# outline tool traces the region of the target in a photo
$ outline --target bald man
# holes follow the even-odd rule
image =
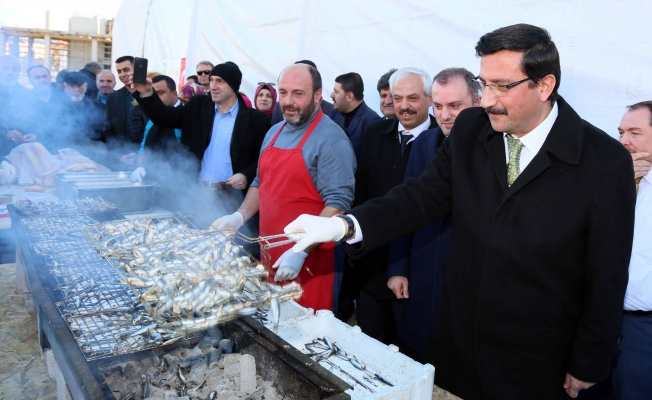
[[[285,224],[302,214],[329,216],[340,214],[351,207],[354,194],[356,159],[351,143],[342,129],[321,111],[322,79],[316,68],[305,64],[296,64],[286,68],[279,77],[279,101],[284,119],[269,130],[264,140],[259,161],[257,176],[238,211],[217,220],[213,225],[219,229],[228,227],[238,230],[246,220],[260,212],[260,235],[282,234]],[[289,245],[270,249],[271,264],[277,271],[270,271],[270,275],[277,281],[295,280],[301,284],[304,292],[299,304],[316,310],[333,308],[334,266],[334,244],[309,247],[305,252],[294,253]]]

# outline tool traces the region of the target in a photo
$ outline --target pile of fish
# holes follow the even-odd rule
[[[21,222],[31,239],[51,244],[52,249],[56,249],[57,242],[62,240],[73,239],[77,239],[83,237],[83,230],[86,226],[98,223],[86,215],[82,215],[64,216],[38,216],[23,218]],[[56,229],[51,228],[56,227]]]
[[[240,316],[251,316],[266,317],[268,309],[276,310],[271,314],[278,320],[279,302],[299,298],[303,292],[297,283],[282,286],[263,281],[269,274],[261,264],[233,242],[235,232],[192,229],[176,217],[160,217],[108,222],[87,228],[86,232],[96,246],[102,257],[109,261],[124,278],[124,282],[138,293],[138,297],[153,318],[168,329],[182,335],[232,320]]]
[[[355,355],[346,353],[336,342],[332,342],[326,337],[315,339],[311,342],[304,345],[308,353],[306,354],[312,358],[317,362],[322,362],[328,365],[331,369],[335,369],[352,381],[371,392],[375,393],[374,387],[379,388],[377,382],[389,386],[394,386],[391,382],[379,373],[370,370],[364,362],[360,361]],[[345,367],[334,363],[332,357],[345,361],[350,365],[362,373],[355,374],[347,371]]]
[[[73,215],[117,211],[117,206],[111,203],[106,201],[100,197],[94,198],[84,198],[75,200],[55,201],[49,200],[41,202],[19,202],[14,204],[24,215],[54,216]]]

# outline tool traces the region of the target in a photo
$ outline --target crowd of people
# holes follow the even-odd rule
[[[620,143],[587,122],[558,94],[562,66],[556,46],[545,29],[519,23],[482,35],[474,49],[480,60],[480,74],[452,66],[434,74],[412,67],[388,70],[376,83],[381,102],[373,107],[365,103],[363,78],[355,72],[343,73],[332,82],[331,102],[324,100],[324,86],[317,66],[311,60],[300,60],[282,70],[276,82],[258,82],[252,102],[240,90],[243,75],[236,63],[201,61],[179,89],[171,77],[151,72],[145,84],[133,82],[134,57],[122,56],[114,62],[122,88],[114,92],[116,77],[92,62],[79,72],[60,72],[54,84],[46,67],[34,66],[27,71],[32,91],[17,84],[21,64],[11,56],[0,57],[0,139],[5,156],[16,144],[40,141],[53,152],[63,146],[80,147],[89,157],[113,169],[130,171],[133,182],[152,178],[163,187],[169,209],[197,209],[219,229],[239,230],[250,237],[290,233],[299,243],[270,249],[270,280],[300,282],[305,293],[298,303],[314,309],[330,309],[345,322],[354,317],[364,333],[436,368],[436,384],[465,399],[581,398],[636,399],[652,397],[652,295],[648,285],[652,260],[649,221],[652,216],[652,189],[646,177],[652,166],[652,100],[626,106],[619,129]]]

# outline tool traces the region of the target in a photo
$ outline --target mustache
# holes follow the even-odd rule
[[[393,101],[392,103],[382,103],[382,106],[385,107],[393,107],[394,103],[393,105]]]
[[[416,114],[417,112],[415,110],[411,109],[400,109],[399,112],[401,114],[406,114],[404,113],[411,114]]]
[[[282,109],[283,112],[288,111],[300,111],[300,108],[296,106],[284,106]]]
[[[486,108],[485,111],[487,114],[502,115],[508,115],[508,113],[506,109],[502,108],[488,107],[490,108]]]

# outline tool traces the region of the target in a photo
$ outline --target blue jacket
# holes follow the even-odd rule
[[[334,109],[329,115],[333,121],[337,123],[347,134],[353,146],[356,158],[360,163],[360,157],[364,143],[364,136],[369,125],[381,119],[377,113],[367,106],[364,100],[360,105],[355,115],[346,129],[345,126],[345,116],[341,113]]]
[[[412,234],[400,238],[391,243],[389,256],[388,277],[395,276],[403,276],[408,278],[408,286],[409,298],[405,300],[401,322],[398,327],[398,334],[402,342],[411,349],[419,353],[423,350],[434,316],[435,308],[441,289],[450,254],[452,239],[452,220],[450,214],[440,220]],[[430,161],[436,154],[440,137],[444,136],[440,128],[425,130],[417,138],[413,144],[405,178],[418,178],[423,172]]]

